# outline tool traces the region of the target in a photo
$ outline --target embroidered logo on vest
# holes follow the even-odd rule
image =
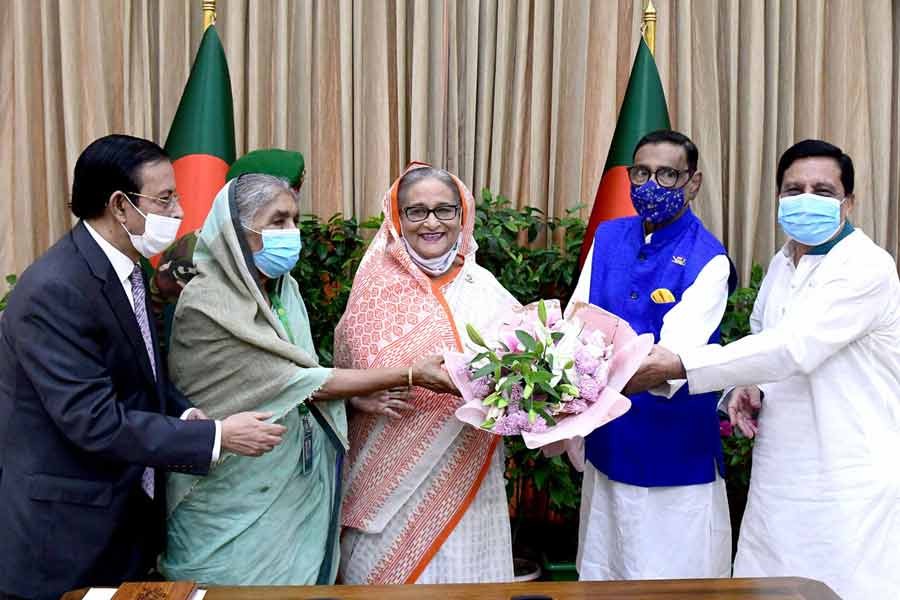
[[[680,266],[685,266],[686,264],[686,258],[682,256],[673,256],[672,261],[674,263]]]

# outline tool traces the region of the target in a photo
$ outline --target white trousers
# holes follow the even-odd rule
[[[581,580],[675,579],[682,578],[712,578],[729,577],[731,573],[731,531],[725,483],[718,475],[714,482],[695,485],[645,488],[612,481],[586,462],[582,489],[577,566]]]

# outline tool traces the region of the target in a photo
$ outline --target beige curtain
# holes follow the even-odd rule
[[[258,147],[277,146],[301,150],[307,157],[309,175],[302,194],[303,210],[327,217],[337,211],[365,218],[378,212],[382,192],[409,159],[421,159],[448,168],[477,190],[485,187],[558,216],[581,203],[586,218],[606,156],[639,35],[641,0],[218,0],[218,25],[231,69],[238,154]],[[842,146],[857,163],[857,222],[896,257],[900,248],[900,0],[656,0],[659,23],[656,54],[674,126],[692,136],[700,148],[704,183],[696,210],[727,247],[745,276],[754,260],[765,264],[781,240],[775,219],[774,167],[781,151],[799,138],[822,137]],[[125,132],[164,142],[202,32],[200,0],[3,0],[0,11],[0,273],[20,272],[73,224],[66,206],[74,161],[87,142],[108,132]]]

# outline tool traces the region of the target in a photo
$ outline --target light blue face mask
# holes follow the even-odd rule
[[[844,200],[810,193],[779,197],[778,221],[785,234],[795,241],[808,246],[816,246],[826,242],[837,234],[842,227],[840,209]]]
[[[299,258],[302,245],[299,229],[265,229],[260,232],[245,226],[245,228],[261,235],[264,248],[253,254],[254,261],[259,271],[270,279],[276,279],[289,272],[296,264]]]

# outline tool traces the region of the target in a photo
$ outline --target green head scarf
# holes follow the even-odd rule
[[[298,152],[272,148],[255,150],[244,155],[232,164],[226,175],[226,182],[246,173],[255,173],[271,175],[287,180],[291,187],[297,188],[302,182],[305,174],[305,164],[303,155]]]

